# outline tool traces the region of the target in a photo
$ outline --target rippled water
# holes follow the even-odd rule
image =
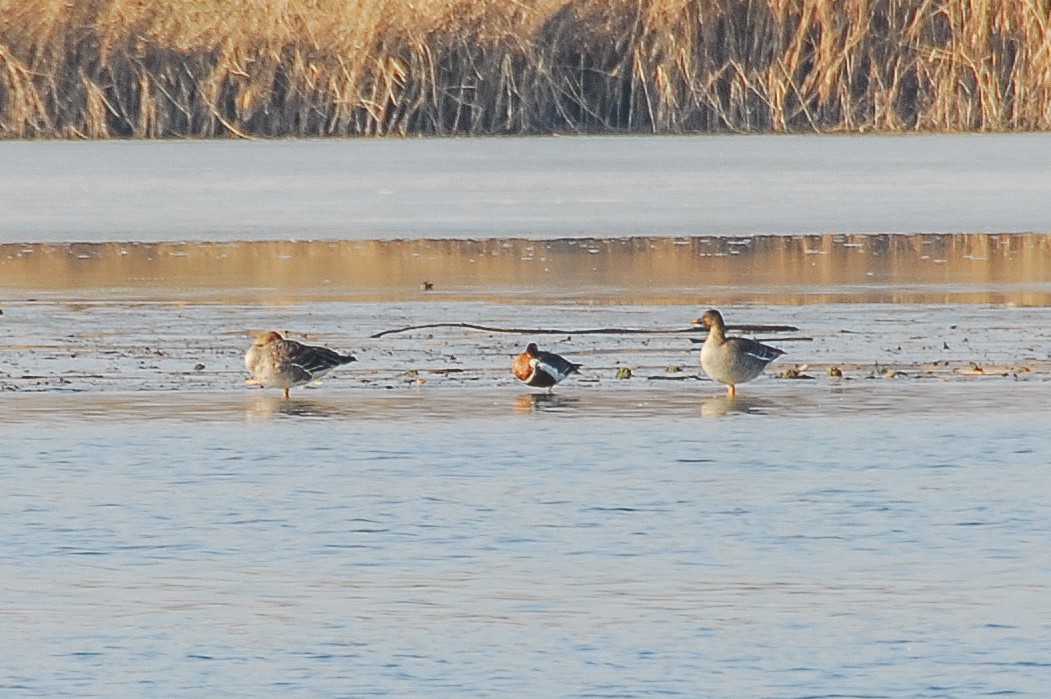
[[[28,696],[538,696],[1041,696],[1051,674],[1051,506],[1048,502],[1049,308],[867,304],[741,307],[730,321],[788,322],[800,330],[770,339],[788,349],[784,365],[806,364],[813,380],[759,379],[733,400],[698,374],[690,335],[546,337],[546,342],[587,365],[551,395],[530,393],[511,379],[507,363],[524,337],[439,327],[369,339],[366,335],[405,323],[449,320],[675,327],[697,309],[672,306],[541,306],[524,315],[502,304],[294,304],[273,308],[214,304],[94,302],[82,305],[37,301],[7,306],[3,323],[24,345],[5,349],[0,437],[3,620],[0,689]],[[286,400],[242,384],[244,332],[269,318],[359,355],[359,362]],[[634,379],[613,378],[622,366],[634,368]],[[844,380],[827,377],[831,365],[844,367]]]
[[[325,143],[116,145],[6,144],[0,153],[27,156],[25,174],[0,178],[0,256],[0,688],[2,696],[895,697],[1045,696],[1051,680],[1051,429],[1051,311],[1046,224],[1045,136],[1015,139],[934,139],[866,141],[752,140],[706,141],[713,158],[695,161],[669,140],[570,141],[529,154],[526,141],[471,143],[461,156],[512,147],[485,196],[458,191],[465,179],[434,180],[449,143],[369,143],[376,179],[339,180],[357,162]],[[753,331],[787,353],[734,400],[699,373],[694,318],[710,304],[722,307],[730,324],[792,327]],[[281,401],[278,391],[246,387],[242,356],[250,333],[263,327],[355,354],[359,360]],[[532,339],[585,367],[550,394],[529,392],[509,375],[510,358]],[[347,201],[375,214],[390,183],[399,183],[389,230],[424,239],[429,226],[479,240],[360,240],[374,217],[340,228]],[[635,189],[622,143],[644,173],[685,173],[715,163],[731,174],[696,197],[688,187],[647,199],[668,177]],[[274,168],[296,154],[322,156],[313,178],[270,201]],[[830,178],[863,170],[862,199],[845,190],[814,209]],[[733,237],[734,232],[806,233],[845,216],[857,224],[822,235]],[[280,241],[315,212],[319,242]],[[216,176],[238,162],[214,156],[237,151],[248,160],[245,180]],[[70,194],[69,163],[95,167],[94,174]],[[992,151],[1002,156],[991,170],[956,165]],[[549,182],[544,167],[592,154]],[[453,189],[459,192],[433,222],[424,214]],[[400,181],[415,146],[422,174]],[[768,202],[786,181],[794,184],[778,207]],[[727,191],[733,194],[703,222],[705,208]],[[677,234],[704,224],[714,238]],[[769,144],[779,176],[764,174]],[[858,236],[874,228],[911,234]],[[234,180],[240,198],[215,185]]]
[[[1051,507],[1048,503],[1046,383],[947,385],[929,401],[929,386],[859,383],[840,388],[767,382],[734,404],[696,385],[597,392],[568,388],[548,399],[497,389],[438,390],[411,396],[334,389],[287,404],[270,397],[203,394],[27,395],[10,399],[3,418],[3,683],[11,695],[350,696],[917,696],[1042,695],[1051,669]]]

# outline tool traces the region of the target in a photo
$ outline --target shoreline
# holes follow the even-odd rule
[[[697,356],[704,333],[690,324],[711,300],[701,295],[684,305],[514,304],[483,301],[254,303],[240,304],[163,302],[38,302],[7,304],[2,320],[0,389],[6,396],[23,393],[96,394],[188,392],[267,397],[276,392],[245,388],[244,353],[256,331],[272,328],[295,340],[353,354],[359,361],[324,378],[322,386],[293,391],[293,398],[325,401],[331,391],[358,390],[375,396],[428,394],[431,390],[496,391],[513,395],[528,392],[510,374],[511,359],[531,340],[584,366],[581,374],[557,388],[554,395],[631,394],[642,388],[672,395],[726,392],[701,375]],[[733,334],[743,334],[783,349],[787,354],[768,368],[767,377],[745,387],[744,396],[763,396],[768,390],[792,393],[860,386],[928,387],[997,385],[1007,401],[1016,385],[1047,384],[1051,371],[1051,308],[976,304],[785,304],[720,304]],[[387,330],[426,323],[450,323],[393,334]],[[489,331],[455,326],[463,321],[486,325]],[[786,372],[803,374],[813,379],[774,378]],[[734,329],[749,325],[779,328],[753,331]],[[833,365],[842,371],[843,381],[829,375]],[[623,367],[632,370],[630,380],[617,377]],[[647,329],[641,335],[617,329]],[[581,330],[607,328],[601,335]]]

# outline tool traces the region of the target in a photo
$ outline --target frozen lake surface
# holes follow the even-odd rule
[[[0,143],[0,540],[0,691],[4,696],[863,697],[1045,696],[1051,681],[1051,429],[1051,268],[1049,135],[874,138],[495,139],[474,141]],[[753,333],[787,352],[734,400],[699,373],[696,319],[709,305],[722,309],[731,325],[789,326]],[[246,387],[242,351],[260,328],[356,354],[358,361],[281,401],[278,391]],[[510,358],[532,339],[585,366],[550,395],[530,391],[510,376]]]
[[[135,142],[0,142],[0,239],[14,242],[308,239],[570,237],[840,233],[1050,232],[1051,224],[1051,134],[984,135],[894,136],[577,137],[471,139]]]

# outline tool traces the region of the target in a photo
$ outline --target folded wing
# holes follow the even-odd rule
[[[294,341],[285,341],[286,347],[286,361],[290,368],[297,373],[297,381],[308,381],[340,365],[355,361],[355,357],[348,355],[344,356],[326,348],[303,345]]]

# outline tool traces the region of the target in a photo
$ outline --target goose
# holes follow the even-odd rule
[[[245,383],[284,389],[284,399],[290,398],[290,388],[311,382],[336,367],[357,360],[354,356],[340,354],[327,348],[307,345],[283,338],[279,332],[266,331],[258,334],[245,354],[245,364],[251,376]]]
[[[701,367],[712,380],[727,385],[727,394],[735,397],[737,384],[744,383],[758,377],[770,363],[783,354],[783,350],[750,339],[738,337],[726,337],[724,320],[720,312],[713,309],[707,311],[693,323],[703,325],[708,329],[709,333],[701,348],[700,357]]]

